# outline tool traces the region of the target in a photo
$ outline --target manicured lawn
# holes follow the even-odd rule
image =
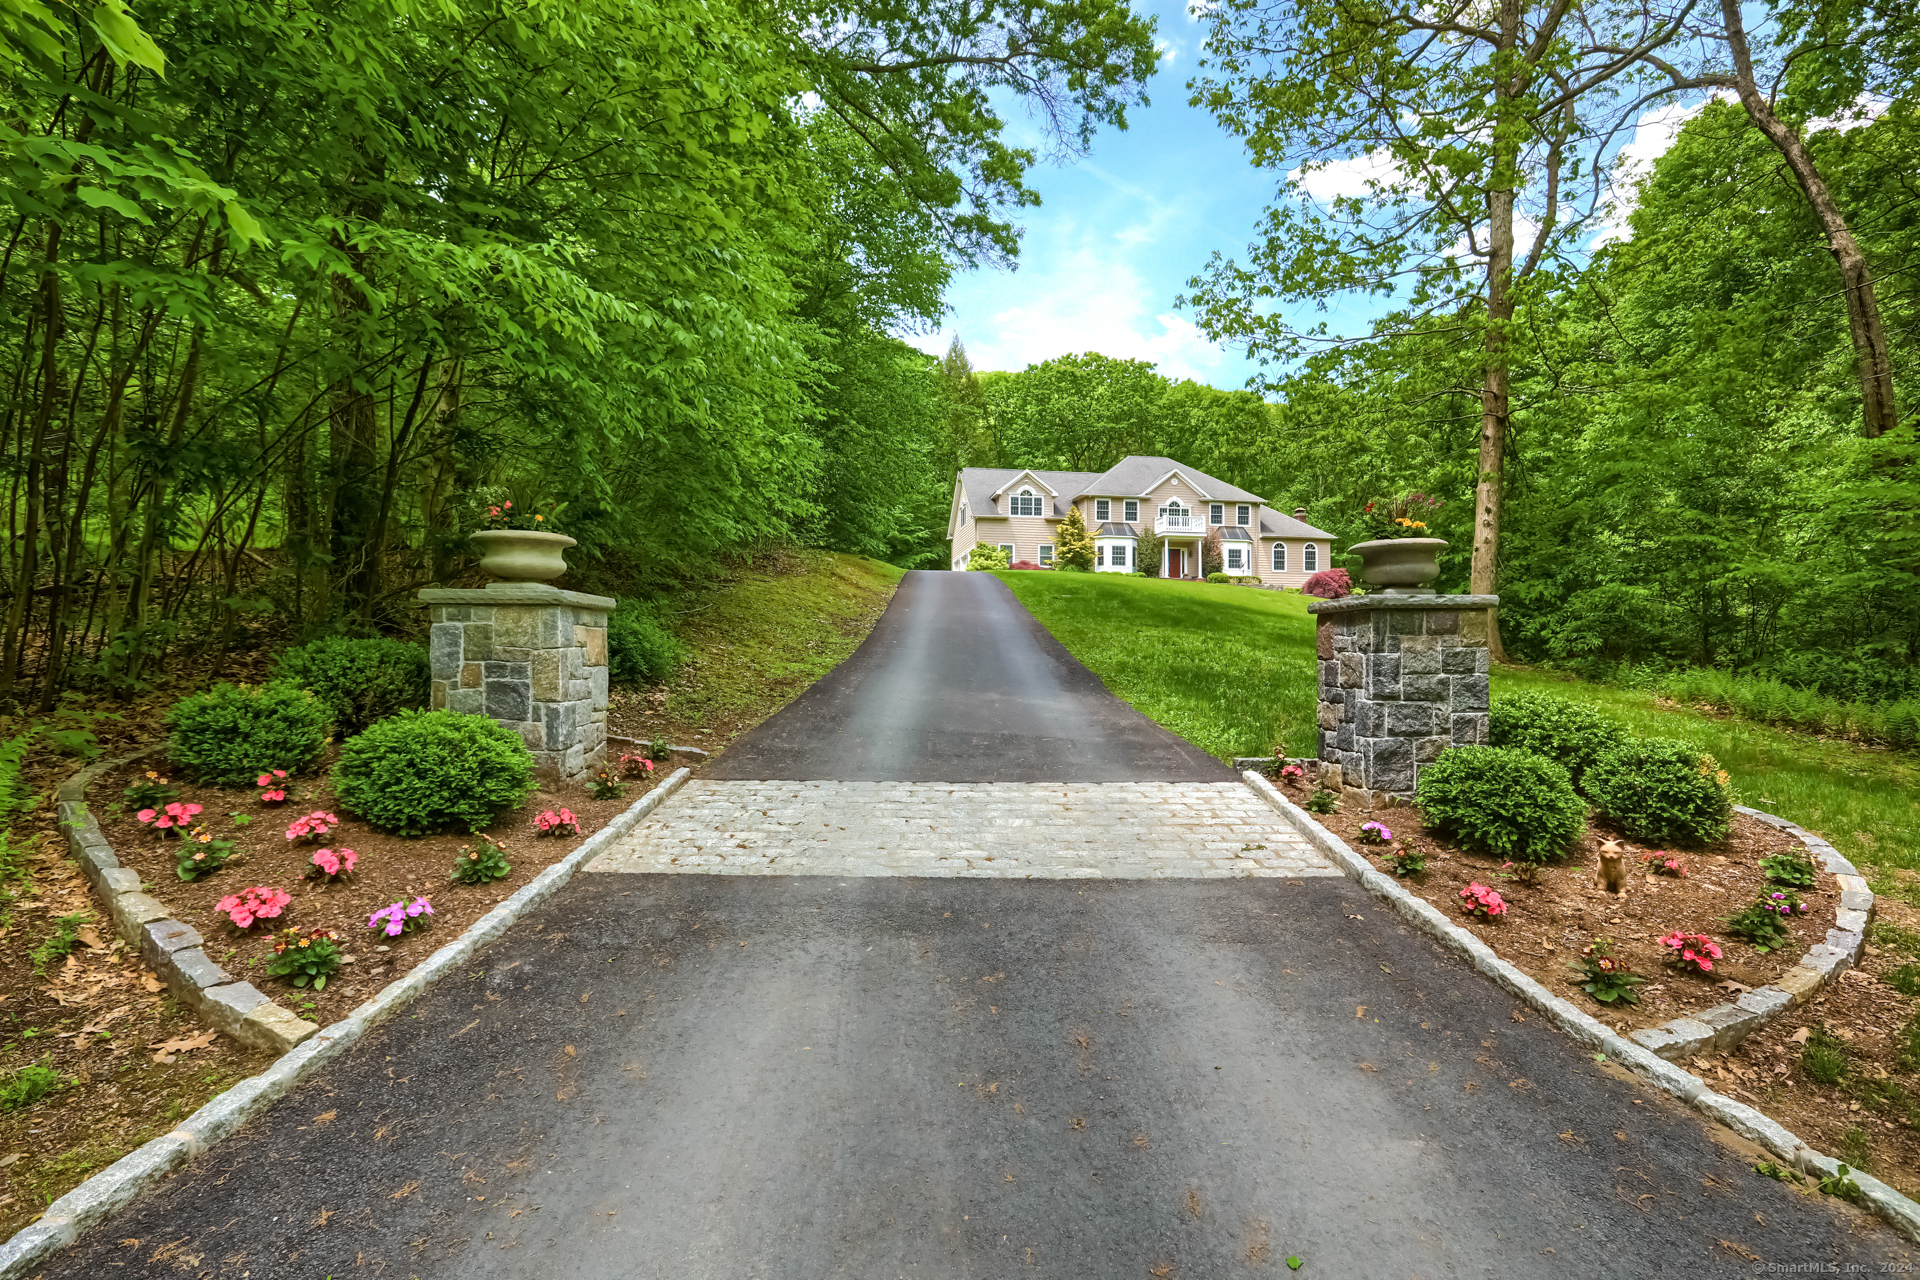
[[[1637,734],[1682,739],[1712,754],[1731,774],[1739,802],[1785,817],[1825,836],[1855,863],[1883,871],[1875,889],[1892,890],[1898,886],[1885,873],[1897,868],[1920,869],[1920,757],[1912,753],[1868,748],[1677,706],[1647,693],[1589,684],[1561,674],[1522,668],[1498,668],[1492,678],[1493,694],[1540,690],[1586,702],[1622,721]],[[1920,897],[1920,884],[1908,878],[1900,889],[1902,896]]]
[[[1317,755],[1314,631],[1306,597],[1239,587],[1104,575],[1027,571],[998,574],[1027,608],[1121,699],[1215,756]],[[1588,684],[1566,675],[1523,668],[1499,668],[1491,678],[1494,695],[1539,689],[1587,702],[1618,718],[1637,734],[1682,739],[1712,754],[1731,773],[1740,802],[1785,817],[1821,834],[1876,877],[1876,888],[1920,901],[1920,876],[1894,877],[1895,869],[1920,870],[1920,754],[1871,748],[1695,710],[1646,693]]]
[[[1219,758],[1273,754],[1277,747],[1289,755],[1317,754],[1314,632],[1305,597],[1245,587],[1094,574],[1008,570],[997,575],[1057,639],[1122,699],[1149,717]]]

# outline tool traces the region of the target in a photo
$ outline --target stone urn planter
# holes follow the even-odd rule
[[[1370,586],[1393,592],[1428,594],[1433,589],[1424,585],[1439,575],[1438,555],[1450,545],[1446,540],[1435,538],[1402,538],[1367,541],[1351,545],[1348,550],[1362,558],[1361,579]]]
[[[564,535],[544,531],[495,529],[476,531],[469,536],[481,553],[480,569],[502,581],[521,582],[543,581],[563,575],[567,568],[563,554],[566,549],[577,545],[575,540]]]

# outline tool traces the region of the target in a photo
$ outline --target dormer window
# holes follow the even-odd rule
[[[1023,488],[1011,498],[1010,514],[1014,516],[1041,516],[1040,499],[1031,488]]]

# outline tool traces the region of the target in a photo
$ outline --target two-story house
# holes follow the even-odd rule
[[[1200,576],[1202,543],[1214,530],[1220,533],[1224,572],[1276,586],[1297,586],[1329,564],[1333,536],[1304,522],[1304,510],[1287,516],[1267,506],[1262,498],[1165,457],[1130,456],[1104,473],[965,468],[956,477],[949,526],[953,569],[964,569],[973,546],[984,543],[1005,548],[1011,562],[1024,560],[1050,567],[1054,563],[1059,523],[1076,507],[1095,542],[1097,572],[1144,572],[1138,557],[1140,535],[1147,529],[1163,537],[1158,566],[1159,576],[1191,579]]]

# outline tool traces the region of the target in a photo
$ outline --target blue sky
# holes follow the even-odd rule
[[[908,341],[930,353],[942,354],[957,333],[978,370],[1013,370],[1070,353],[1087,351],[1154,362],[1165,375],[1239,389],[1258,366],[1238,352],[1215,345],[1200,334],[1191,311],[1176,310],[1174,301],[1215,250],[1241,257],[1282,175],[1250,166],[1242,145],[1186,100],[1205,31],[1179,0],[1156,0],[1151,5],[1167,55],[1148,88],[1153,105],[1131,112],[1129,131],[1103,130],[1086,158],[1065,165],[1041,164],[1029,176],[1044,205],[1023,212],[1024,237],[1019,264],[1014,271],[983,269],[956,275],[947,293],[949,312],[940,332],[908,336]],[[1670,108],[1648,117],[1622,151],[1642,163],[1663,152],[1689,110]],[[1302,321],[1330,318],[1336,329],[1361,332],[1371,304],[1336,302],[1329,318],[1302,312]],[[1365,162],[1315,176],[1320,195],[1357,187]],[[1039,137],[1019,106],[1008,107],[1011,139],[1026,145]]]

